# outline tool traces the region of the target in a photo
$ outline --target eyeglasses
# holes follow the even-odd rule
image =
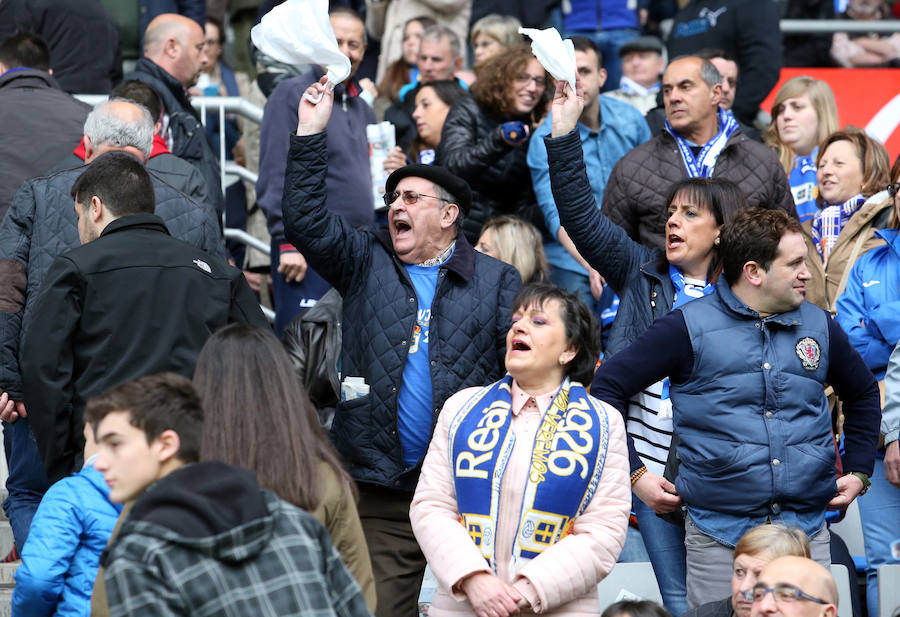
[[[543,76],[539,77],[533,77],[527,74],[520,74],[515,77],[515,83],[520,86],[526,85],[529,81],[533,82],[535,86],[539,89],[543,89],[545,86],[545,79]]]
[[[414,205],[422,197],[428,197],[449,203],[453,203],[450,200],[435,196],[422,194],[411,190],[406,190],[402,191],[395,191],[383,194],[383,199],[386,206],[389,207],[396,201],[398,197],[402,197],[403,203],[406,205]]]
[[[801,599],[820,604],[829,604],[829,602],[807,594],[799,589],[794,587],[784,586],[772,588],[757,587],[752,590],[744,591],[743,596],[746,601],[761,602],[767,594],[772,593],[775,602],[779,604],[786,604],[794,602]]]
[[[898,193],[900,193],[900,182],[896,183],[888,184],[887,189],[890,196],[893,197],[897,196]]]

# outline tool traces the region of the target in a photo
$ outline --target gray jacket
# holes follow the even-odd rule
[[[46,173],[71,150],[81,137],[84,122],[91,108],[60,90],[55,81],[47,72],[29,69],[17,69],[0,76],[0,125],[3,137],[0,143],[0,218],[4,216],[16,192],[25,180]]]

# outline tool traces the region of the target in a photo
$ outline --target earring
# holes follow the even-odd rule
[[[720,244],[720,239],[721,238],[717,237],[714,242],[714,245],[717,246]]]

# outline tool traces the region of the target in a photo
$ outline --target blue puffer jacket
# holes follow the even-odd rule
[[[886,229],[875,232],[876,237],[886,240],[887,244],[872,250],[861,256],[853,266],[844,292],[838,299],[836,320],[848,335],[851,343],[879,380],[884,378],[889,358],[900,337],[900,229]]]
[[[416,292],[406,270],[394,253],[388,234],[355,229],[341,216],[326,210],[327,136],[324,132],[302,137],[292,135],[285,179],[283,217],[287,240],[299,249],[309,263],[343,296],[341,371],[343,376],[362,376],[370,387],[369,395],[338,403],[331,431],[333,442],[349,464],[351,474],[358,481],[412,491],[416,485],[420,463],[409,469],[403,464],[397,417],[398,395],[418,308]],[[521,277],[511,266],[476,252],[460,233],[453,256],[440,268],[431,314],[429,341],[430,372],[433,396],[432,429],[445,400],[460,389],[497,380],[504,372],[505,338],[511,322],[512,299],[521,285]]]
[[[107,544],[122,507],[108,500],[109,490],[101,474],[90,465],[81,471],[54,484],[46,493],[33,520],[30,533],[22,552],[22,565],[16,570],[12,607],[12,613],[20,617],[41,617],[58,616],[87,617],[90,613],[90,602],[101,554]]]
[[[799,308],[763,319],[740,300],[722,280],[713,294],[680,306],[690,338],[694,361],[688,380],[671,386],[675,426],[681,439],[678,451],[681,464],[675,484],[699,529],[731,546],[749,526],[763,523],[767,517],[783,516],[786,523],[800,526],[810,536],[823,525],[825,505],[836,494],[834,449],[829,408],[823,390],[829,370],[830,336],[827,313],[806,301]]]
[[[564,136],[556,138],[544,137],[550,171],[550,177],[554,200],[558,208],[561,225],[566,229],[578,250],[588,263],[604,277],[620,297],[618,312],[610,333],[606,351],[610,356],[625,348],[647,329],[655,319],[670,312],[674,302],[675,291],[669,275],[663,251],[646,247],[632,240],[620,227],[609,220],[597,207],[585,168],[580,137],[576,129]]]
[[[53,260],[58,256],[80,245],[77,228],[77,221],[70,192],[75,181],[84,171],[84,166],[58,172],[50,176],[28,180],[17,192],[10,209],[0,226],[0,389],[9,392],[13,399],[21,400],[24,395],[19,367],[19,347],[44,278]],[[150,171],[156,199],[156,214],[163,219],[172,236],[203,250],[215,257],[225,259],[224,244],[215,212],[208,204],[195,202]]]

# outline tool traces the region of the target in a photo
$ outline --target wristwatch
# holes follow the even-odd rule
[[[853,475],[857,477],[862,481],[863,487],[857,496],[861,496],[865,494],[869,489],[871,485],[869,478],[869,476],[862,472],[854,471],[844,475]]]

